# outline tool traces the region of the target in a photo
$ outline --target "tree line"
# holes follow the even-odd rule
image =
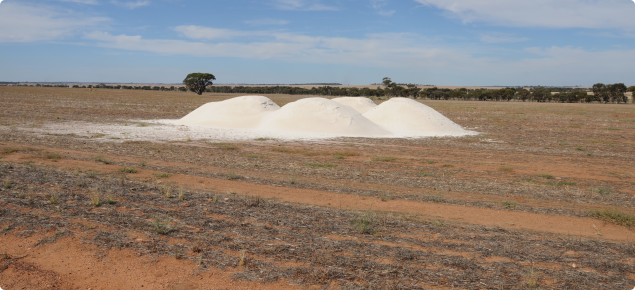
[[[217,93],[266,94],[282,94],[305,95],[366,97],[377,98],[406,97],[417,99],[446,100],[507,101],[540,102],[585,103],[597,102],[604,103],[626,103],[628,99],[625,94],[628,91],[635,91],[635,86],[627,88],[622,84],[605,85],[600,83],[593,86],[592,95],[582,89],[560,88],[561,92],[552,94],[552,89],[544,87],[523,88],[519,87],[495,89],[468,89],[464,88],[452,89],[432,87],[424,89],[418,88],[413,85],[404,87],[398,85],[381,88],[346,88],[325,86],[321,87],[305,88],[282,86],[255,87],[251,86],[215,86],[207,88],[206,92]]]

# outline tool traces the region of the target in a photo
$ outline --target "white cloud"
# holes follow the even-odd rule
[[[395,10],[391,10],[387,11],[382,8],[386,6],[386,1],[384,0],[371,0],[371,5],[373,9],[377,11],[378,14],[382,16],[392,16],[395,12]]]
[[[635,8],[631,2],[626,0],[532,0],[528,1],[496,0],[415,0],[416,2],[444,10],[451,16],[461,19],[465,23],[479,22],[497,25],[521,27],[575,28],[615,28],[627,30],[635,30],[635,22],[631,20]]]
[[[72,36],[78,33],[78,31],[88,28],[93,28],[108,21],[108,18],[87,16],[71,11],[58,9],[55,7],[40,5],[34,6],[16,3],[16,2],[3,3],[0,12],[0,42],[29,42],[45,40],[54,40]]]
[[[515,37],[507,35],[495,33],[496,34],[487,34],[481,35],[481,41],[487,43],[508,43],[523,42],[529,40],[529,38],[523,37]]]
[[[244,21],[245,24],[256,25],[285,25],[289,23],[289,21],[283,20],[272,19],[268,18],[263,18],[265,19],[261,19]]]
[[[274,31],[241,31],[192,26],[180,26],[175,29],[190,38],[199,40],[146,39],[141,36],[114,35],[104,32],[94,32],[85,35],[85,39],[94,41],[97,46],[124,50],[150,52],[165,55],[183,55],[203,57],[227,57],[260,60],[267,59],[295,63],[333,64],[392,69],[416,72],[417,74],[430,76],[430,81],[459,80],[461,85],[531,84],[556,85],[567,84],[576,85],[597,82],[624,82],[625,76],[632,75],[631,64],[635,62],[635,50],[630,49],[603,51],[589,51],[579,48],[567,47],[529,48],[524,51],[532,56],[520,59],[510,59],[494,57],[477,57],[473,55],[491,53],[488,47],[464,47],[435,44],[415,34],[378,34],[368,35],[362,38],[324,37]]]
[[[135,2],[129,1],[125,2],[121,2],[114,0],[110,2],[116,5],[130,9],[133,9],[149,5],[151,3],[150,2],[146,0],[134,1]]]
[[[172,30],[179,32],[185,37],[193,39],[207,40],[224,39],[243,37],[268,36],[272,34],[270,32],[250,31],[245,31],[226,29],[215,28],[198,26],[194,25],[187,26],[177,26]]]
[[[273,0],[272,4],[275,7],[282,10],[291,10],[312,11],[335,10],[339,10],[335,7],[329,6],[323,4],[318,0]]]
[[[99,3],[98,1],[94,0],[59,0],[57,1],[65,2],[69,2],[83,4],[94,5],[98,5]]]

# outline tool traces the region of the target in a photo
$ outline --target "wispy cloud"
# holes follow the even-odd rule
[[[482,42],[489,43],[510,43],[523,42],[529,40],[529,38],[523,37],[516,37],[509,35],[497,33],[492,33],[494,34],[483,34],[480,39]]]
[[[387,4],[385,0],[371,0],[371,5],[374,10],[376,10],[377,13],[382,16],[392,16],[395,12],[395,10],[387,10],[389,11],[384,10],[384,8]]]
[[[521,1],[499,0],[415,0],[416,2],[444,10],[451,16],[461,19],[464,23],[479,22],[505,26],[526,27],[573,28],[614,28],[628,30],[635,30],[635,22],[631,20],[634,8],[632,1],[622,0],[541,0]]]
[[[134,51],[142,51],[167,55],[183,55],[203,57],[228,57],[250,59],[270,59],[287,62],[350,65],[380,68],[397,68],[401,70],[415,70],[419,73],[465,80],[464,84],[468,83],[513,84],[521,80],[536,84],[553,84],[555,79],[558,83],[585,84],[600,81],[614,81],[622,79],[632,71],[631,63],[635,62],[635,49],[629,49],[602,51],[590,51],[579,48],[568,47],[528,48],[523,51],[533,55],[529,58],[514,59],[476,56],[490,53],[487,47],[468,47],[434,43],[418,35],[404,33],[378,34],[367,35],[362,38],[324,37],[274,31],[250,31],[232,30],[193,26],[180,26],[174,29],[194,40],[146,39],[139,35],[113,35],[106,32],[95,32],[86,34],[84,39],[93,41],[96,46]]]
[[[75,35],[84,29],[93,29],[109,21],[110,18],[86,16],[76,12],[65,9],[60,9],[54,6],[41,5],[32,5],[22,4],[18,2],[10,2],[2,4],[0,11],[0,42],[30,42],[46,40],[57,40]]]
[[[97,5],[100,3],[96,0],[58,0],[56,1],[67,2],[83,4],[93,5]]]
[[[148,6],[150,3],[151,2],[146,0],[134,1],[121,2],[119,1],[114,0],[110,2],[116,5],[130,9],[133,9],[145,6]]]
[[[273,0],[272,5],[278,9],[285,10],[313,11],[334,10],[339,10],[335,7],[322,4],[319,0]]]
[[[289,23],[289,21],[283,20],[272,19],[268,18],[263,18],[265,19],[261,19],[244,21],[245,24],[256,25],[285,25]]]

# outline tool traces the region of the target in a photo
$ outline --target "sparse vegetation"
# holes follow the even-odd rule
[[[231,144],[225,143],[212,143],[218,148],[224,150],[238,150],[239,148],[240,147]]]
[[[538,287],[538,284],[540,273],[539,271],[533,268],[532,268],[528,270],[527,271],[525,275],[525,282],[528,287],[533,288]]]
[[[325,163],[308,163],[305,165],[313,167],[330,168],[334,168],[339,166],[335,164]]]
[[[352,222],[354,227],[359,233],[364,234],[370,234],[372,233],[373,225],[373,215],[371,211],[370,210],[366,212],[355,217]]]
[[[626,129],[634,123],[615,124],[619,119],[632,119],[630,105],[588,105],[558,106],[526,103],[450,102],[428,102],[437,109],[462,125],[487,131],[493,140],[470,136],[470,143],[460,138],[393,139],[371,139],[351,138],[320,142],[254,142],[236,143],[243,151],[224,151],[197,136],[190,135],[198,144],[183,144],[187,131],[173,143],[100,139],[98,143],[79,135],[44,135],[34,138],[25,125],[5,125],[3,146],[20,147],[20,152],[0,160],[0,181],[11,177],[12,189],[0,191],[0,230],[7,247],[18,249],[17,244],[31,235],[31,242],[53,243],[76,242],[87,245],[78,249],[87,259],[105,252],[115,264],[118,253],[107,249],[128,248],[136,254],[125,260],[136,263],[155,257],[159,261],[172,256],[199,263],[200,270],[237,267],[240,251],[247,249],[244,267],[230,273],[247,287],[276,280],[302,287],[370,288],[374,289],[430,287],[501,289],[530,287],[560,289],[574,285],[581,289],[617,289],[630,283],[628,258],[635,254],[635,248],[619,237],[631,233],[625,226],[604,226],[599,216],[593,223],[598,226],[572,229],[570,235],[554,232],[539,216],[565,222],[581,219],[590,203],[615,208],[632,217],[633,200],[629,198],[635,179],[626,156],[635,131]],[[49,101],[53,115],[33,116],[37,120],[52,120],[63,109],[63,119],[97,123],[138,114],[139,121],[180,115],[204,102],[221,100],[235,95],[207,94],[203,98],[151,91],[143,101],[150,109],[137,112],[138,106],[112,106],[116,102],[140,103],[124,90],[87,98],[60,91],[70,107],[61,107]],[[0,85],[0,102],[8,108],[0,117],[0,124],[23,119],[18,113],[33,106],[30,98],[6,98],[7,94],[21,96],[14,88]],[[369,235],[355,227],[353,211],[373,208]],[[167,215],[173,218],[166,226],[180,227],[174,237],[161,236],[154,228],[154,218]],[[443,211],[446,206],[472,213],[497,211],[499,218],[482,215],[476,226],[470,218],[459,220],[455,211]],[[100,209],[88,203],[91,188],[103,192]],[[66,156],[58,164],[45,160],[49,147]],[[534,265],[541,273],[535,284],[527,283],[528,269]],[[241,183],[219,180],[232,170],[239,172]],[[106,166],[88,159],[101,154],[118,165]],[[306,166],[307,162],[340,164],[336,170]],[[397,156],[395,163],[371,162],[373,156]],[[117,171],[124,166],[132,166],[144,174],[124,174]],[[282,103],[297,100],[297,96],[267,96]],[[294,154],[272,152],[273,146],[295,149]],[[428,209],[413,215],[411,206],[421,202]],[[51,191],[60,193],[58,205],[49,205]],[[164,198],[161,186],[172,186],[172,199]],[[201,286],[208,277],[186,272],[183,279],[201,278]],[[350,149],[364,154],[356,158],[338,154]],[[500,165],[510,165],[518,174],[500,173]],[[177,202],[179,185],[186,191],[186,202]],[[521,223],[504,219],[510,216],[531,217]],[[104,113],[94,108],[94,98],[105,104]],[[174,176],[163,179],[148,178],[168,171]],[[572,145],[563,148],[557,145],[566,138]],[[117,199],[116,207],[107,205],[111,195]],[[153,166],[143,172],[143,159]],[[125,130],[155,130],[150,128],[129,127]],[[457,168],[441,168],[444,163],[453,163]],[[28,262],[37,264],[37,256],[29,256]],[[567,186],[562,182],[577,182],[578,186]],[[571,129],[573,124],[581,124],[583,129]],[[583,143],[585,152],[574,150]],[[614,132],[605,127],[625,128]],[[72,108],[80,99],[81,109]],[[93,168],[100,176],[91,178]],[[93,266],[85,273],[95,275]]]
[[[49,203],[55,205],[59,203],[59,193],[57,192],[53,192],[50,194]]]
[[[166,235],[170,233],[173,229],[170,225],[171,220],[169,217],[165,216],[166,217],[156,217],[154,218],[153,227],[153,231],[158,234],[162,235]]]
[[[50,154],[46,156],[47,159],[54,160],[54,161],[58,160],[62,158],[62,156],[58,154]]]
[[[379,162],[394,162],[398,159],[396,157],[392,157],[388,156],[386,157],[376,157],[372,158],[372,161]]]
[[[505,172],[513,172],[514,170],[515,169],[509,166],[502,166],[498,168],[500,169],[498,170]]]
[[[167,173],[158,173],[153,175],[155,176],[155,177],[159,179],[163,178],[167,178],[171,177],[171,174]]]
[[[597,210],[590,212],[590,216],[607,222],[630,228],[635,226],[635,216],[630,214],[625,213],[618,209],[605,209],[603,210]]]
[[[91,204],[95,207],[97,207],[101,206],[101,199],[99,195],[100,194],[94,193],[93,192],[90,196],[90,200]]]
[[[241,252],[240,250],[239,263],[238,261],[238,266],[245,266],[246,260],[246,252],[247,251],[243,250]]]
[[[137,173],[137,170],[133,168],[129,168],[125,167],[123,169],[122,167],[119,171],[123,173]]]
[[[235,171],[231,170],[233,171],[231,171],[227,174],[227,178],[230,180],[236,180],[240,177],[237,175],[236,175]]]
[[[172,188],[171,190],[170,186],[164,186],[160,188],[160,192],[164,197],[169,199],[170,198],[172,197],[171,192]]]
[[[104,158],[100,156],[96,156],[94,160],[97,162],[100,162],[104,164],[111,164],[113,163],[109,160],[105,159]]]
[[[17,152],[21,151],[20,150],[16,148],[6,148],[2,150],[2,153],[5,154],[9,154]]]
[[[11,189],[13,186],[11,179],[8,177],[4,179],[3,184],[4,189]]]
[[[426,177],[436,177],[436,175],[429,173],[428,173],[424,171],[420,171],[418,174],[421,176]]]

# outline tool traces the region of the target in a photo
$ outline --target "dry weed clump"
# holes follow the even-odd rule
[[[178,196],[178,200],[182,201],[185,200],[185,195],[184,191],[182,187],[179,187],[178,189],[179,193]]]
[[[91,204],[95,207],[97,207],[101,206],[101,199],[98,193],[92,193],[90,196],[90,200]]]
[[[355,217],[352,221],[352,223],[354,227],[359,233],[364,234],[371,234],[373,229],[374,221],[374,217],[373,213],[369,210],[363,214],[360,214]]]
[[[4,189],[11,189],[13,186],[11,179],[12,178],[6,177],[3,181],[3,185]]]
[[[172,188],[168,185],[166,185],[159,188],[160,192],[160,194],[164,196],[164,197],[168,199],[172,198]]]
[[[173,227],[170,226],[171,220],[170,216],[158,217],[158,216],[154,218],[153,227],[153,231],[161,235],[166,235],[173,231]]]
[[[50,194],[49,203],[53,205],[55,205],[59,203],[59,193],[55,191]]]

